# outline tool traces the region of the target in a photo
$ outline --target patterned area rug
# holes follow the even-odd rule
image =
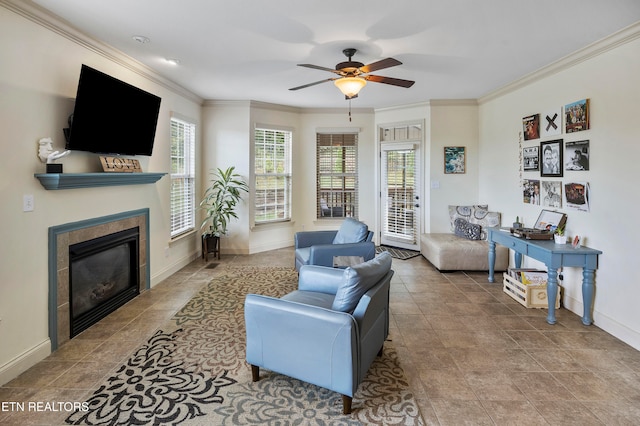
[[[250,369],[245,360],[244,298],[249,292],[279,297],[295,289],[297,285],[297,273],[291,268],[257,267],[226,267],[222,275],[212,281],[187,303],[168,323],[164,325],[88,398],[89,411],[75,411],[66,420],[67,424],[102,425],[163,424],[200,425],[263,425],[267,424],[366,425],[423,425],[416,402],[408,387],[408,383],[391,342],[385,343],[384,354],[375,361],[353,400],[352,415],[343,415],[341,395],[285,376],[262,370],[260,382],[252,383]]]
[[[386,251],[390,253],[392,257],[398,259],[402,260],[406,260],[420,255],[420,252],[411,250],[401,249],[393,247],[387,246],[376,246],[376,254]]]

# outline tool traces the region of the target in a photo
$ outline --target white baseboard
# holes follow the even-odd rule
[[[0,386],[4,385],[18,376],[22,373],[30,368],[50,355],[51,351],[51,343],[48,338],[29,350],[21,354],[0,367]]]
[[[160,271],[156,274],[151,277],[151,287],[153,287],[181,269],[186,266],[199,257],[199,253],[195,251],[190,254],[184,257],[177,262]]]
[[[640,351],[640,333],[631,329],[612,318],[597,311],[593,311],[593,325],[594,325],[634,348]],[[564,307],[582,318],[583,312],[583,304],[581,300],[577,300],[566,296],[563,301]]]

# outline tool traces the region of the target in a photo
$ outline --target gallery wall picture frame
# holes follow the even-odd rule
[[[540,162],[539,150],[539,146],[534,146],[530,147],[523,147],[523,171],[538,171]]]
[[[524,140],[532,140],[540,138],[540,114],[535,114],[528,116],[522,118],[523,128]]]
[[[564,166],[566,171],[588,171],[589,169],[590,157],[589,140],[584,140],[580,141],[567,141],[565,144],[565,160]]]
[[[566,208],[585,212],[590,212],[590,187],[589,182],[567,182],[563,185],[565,189],[564,194],[564,199]]]
[[[462,174],[466,173],[466,147],[456,146],[458,147],[444,147],[444,174]]]
[[[587,130],[590,128],[590,122],[589,99],[584,99],[565,105],[564,109],[565,123],[565,132],[570,133]]]
[[[563,139],[556,139],[558,140],[545,141],[540,143],[540,168],[542,177],[562,177],[564,168],[563,165]]]
[[[540,205],[541,198],[540,187],[540,180],[536,179],[525,179],[523,182],[523,202],[526,204]]]
[[[541,205],[547,207],[558,208],[562,208],[562,181],[547,181],[541,180]]]
[[[557,107],[559,108],[551,109],[541,114],[540,125],[540,134],[541,138],[560,135],[562,132],[562,107]]]

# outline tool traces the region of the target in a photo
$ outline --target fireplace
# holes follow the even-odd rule
[[[72,338],[112,312],[139,294],[138,250],[139,240],[139,228],[136,227],[75,244],[69,246],[70,337]]]
[[[49,334],[52,350],[56,350],[85,329],[101,319],[149,288],[150,278],[150,268],[146,257],[149,250],[149,209],[140,209],[49,227]],[[116,262],[121,262],[125,268],[111,266]],[[85,286],[91,283],[96,284],[91,290]],[[108,267],[97,266],[101,263],[108,263]],[[114,301],[108,303],[104,301],[108,297]]]

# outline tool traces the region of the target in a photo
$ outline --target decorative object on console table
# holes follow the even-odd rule
[[[248,185],[239,174],[234,173],[236,167],[232,166],[224,170],[218,168],[210,173],[213,175],[210,186],[206,189],[204,197],[200,203],[200,208],[205,210],[205,218],[200,227],[203,231],[202,238],[212,241],[203,241],[203,247],[209,247],[209,244],[216,248],[218,259],[220,258],[220,244],[219,237],[228,234],[228,224],[231,218],[238,219],[235,209],[237,204],[243,198],[241,192],[248,192]],[[214,242],[213,237],[218,237],[218,240]]]
[[[554,240],[556,244],[566,244],[567,242],[567,237],[565,233],[565,227],[564,222],[563,224],[559,224],[556,228],[554,232]]]
[[[110,172],[129,173],[133,172],[137,173],[141,173],[142,171],[140,163],[137,159],[123,158],[121,157],[103,156],[101,154],[100,158],[104,173],[105,172]]]
[[[516,216],[516,220],[513,224],[513,228],[516,229],[521,228],[523,225],[520,221],[518,216]]]

